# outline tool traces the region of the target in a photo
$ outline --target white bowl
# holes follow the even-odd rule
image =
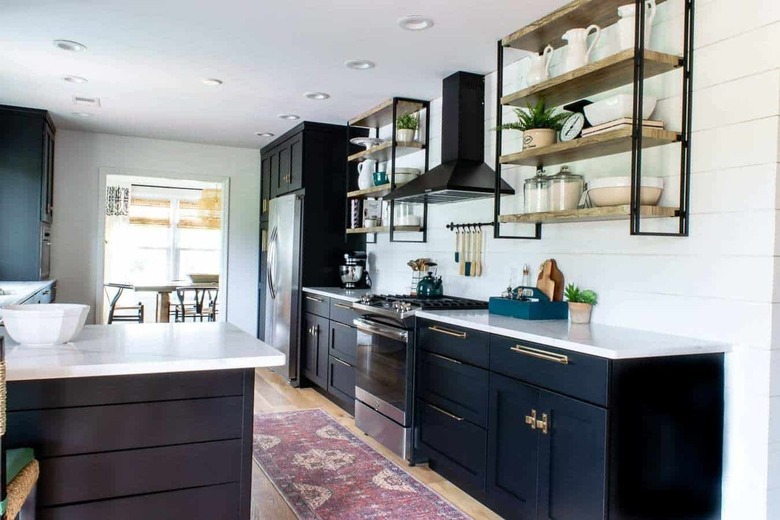
[[[396,184],[404,184],[411,181],[415,179],[419,174],[413,173],[400,173],[396,172],[395,177]]]
[[[584,107],[585,114],[591,125],[596,126],[608,122],[623,118],[633,118],[633,96],[628,94],[619,94],[591,104]],[[643,96],[643,114],[642,118],[645,120],[649,119],[656,106],[657,98],[650,96]]]
[[[219,279],[219,274],[197,273],[190,273],[186,275],[192,283],[217,283]]]
[[[10,305],[2,309],[2,316],[7,333],[12,339],[21,344],[37,346],[46,346],[62,344],[72,340],[80,333],[84,326],[90,309],[90,305],[70,304],[32,304],[28,305]]]
[[[628,176],[598,178],[589,181],[587,194],[593,206],[600,207],[625,205],[630,204],[631,192],[631,182]],[[640,205],[658,205],[664,186],[663,178],[657,177],[643,177],[640,193]]]

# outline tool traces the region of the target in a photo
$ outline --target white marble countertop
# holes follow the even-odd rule
[[[0,281],[0,288],[3,292],[8,294],[0,294],[0,308],[21,303],[29,298],[42,289],[55,283],[57,280],[47,280],[45,281],[35,281],[31,282],[17,281]]]
[[[74,342],[52,347],[35,347],[20,345],[6,335],[5,339],[8,381],[12,381],[101,376],[109,376],[217,370],[279,366],[285,364],[285,355],[272,347],[230,324],[218,323],[125,324],[99,325],[86,326]]]
[[[626,359],[695,354],[722,353],[730,350],[729,345],[691,338],[598,324],[580,325],[572,325],[566,320],[523,320],[489,313],[486,309],[474,311],[416,311],[416,317],[423,318],[512,338],[541,344],[610,359]]]
[[[364,295],[372,293],[371,289],[347,289],[335,287],[303,287],[303,291],[344,301],[352,302],[356,302]]]

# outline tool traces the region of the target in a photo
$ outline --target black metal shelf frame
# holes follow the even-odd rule
[[[689,237],[692,115],[693,81],[694,30],[694,0],[685,0],[682,70],[683,78],[680,144],[681,145],[679,210],[677,214],[679,225],[677,232],[649,232],[641,230],[641,193],[643,142],[642,127],[643,97],[645,74],[644,52],[645,48],[645,24],[646,2],[642,0],[635,0],[635,13],[633,99],[631,166],[630,234],[640,236]],[[536,223],[534,235],[530,236],[502,235],[499,219],[501,212],[500,182],[501,178],[502,132],[497,130],[496,145],[496,176],[494,212],[494,237],[508,239],[526,239],[539,240],[542,236],[542,223]],[[504,50],[501,40],[497,44],[497,102],[496,127],[501,126],[503,118],[503,106],[501,101],[503,96]]]
[[[397,111],[399,103],[403,102],[419,104],[423,106],[417,113],[424,113],[424,139],[423,143],[424,161],[422,174],[428,171],[429,165],[430,115],[430,102],[422,100],[400,97],[392,97],[392,119],[391,134],[392,144],[388,171],[390,179],[390,187],[391,191],[396,189],[395,173],[396,155],[398,144],[396,132],[397,128]],[[395,224],[395,200],[391,200],[389,210],[390,215],[389,230],[389,241],[401,243],[427,243],[428,207],[427,200],[423,204],[422,228],[420,232],[421,240],[410,240],[396,239]],[[371,127],[374,133],[374,137],[379,137],[380,127]],[[373,241],[369,241],[367,236],[367,243],[376,243],[376,233],[373,233]],[[421,124],[418,128],[418,132],[422,133],[420,128]]]

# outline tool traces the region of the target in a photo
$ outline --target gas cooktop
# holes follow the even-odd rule
[[[359,301],[353,304],[354,308],[372,314],[377,314],[400,319],[404,319],[413,316],[415,311],[420,310],[465,310],[488,309],[488,302],[458,297],[446,296],[425,298],[408,295],[372,295],[364,295]]]

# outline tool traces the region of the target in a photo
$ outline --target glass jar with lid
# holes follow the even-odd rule
[[[538,169],[536,175],[525,180],[524,185],[524,213],[534,213],[548,211],[549,200],[548,191],[548,177],[544,174],[544,170]]]
[[[581,198],[584,188],[584,180],[583,176],[575,174],[570,171],[568,166],[562,166],[558,173],[547,178],[548,182],[548,205],[549,211],[560,211],[576,209]]]

